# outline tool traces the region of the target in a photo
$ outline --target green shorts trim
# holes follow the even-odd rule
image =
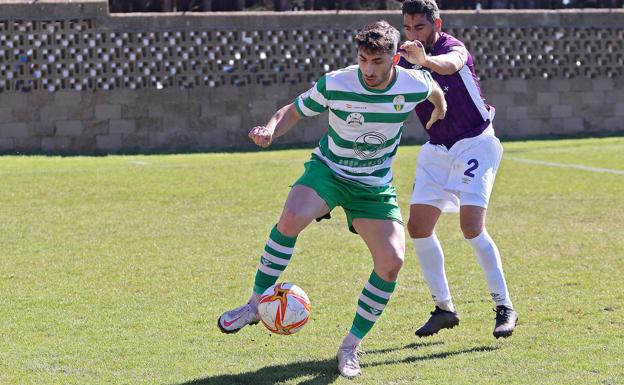
[[[327,204],[331,210],[337,206],[341,206],[345,212],[350,232],[357,233],[352,224],[354,219],[359,218],[387,220],[392,220],[404,224],[396,198],[396,189],[391,185],[379,187],[366,186],[349,181],[338,176],[321,160],[313,156],[305,165],[305,170],[303,174],[292,186],[303,185],[313,189]]]

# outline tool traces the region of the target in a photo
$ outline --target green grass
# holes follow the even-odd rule
[[[370,257],[362,241],[347,231],[344,214],[337,209],[332,220],[312,225],[301,234],[292,263],[282,277],[303,286],[312,301],[312,321],[298,334],[286,337],[273,335],[259,325],[232,335],[221,335],[215,324],[220,313],[242,303],[248,297],[258,258],[269,231],[277,219],[291,183],[301,172],[310,150],[258,151],[257,153],[89,157],[1,157],[0,166],[0,384],[207,384],[212,385],[263,384],[623,384],[624,372],[624,176],[503,160],[489,210],[488,228],[502,252],[508,283],[520,320],[515,334],[507,340],[496,340],[491,336],[494,315],[484,280],[469,245],[462,238],[456,215],[444,215],[437,231],[447,256],[447,273],[462,320],[460,327],[420,341],[412,334],[433,308],[412,247],[408,244],[405,266],[394,296],[381,319],[364,342],[363,377],[350,381],[338,377],[333,354],[352,321],[357,297],[372,268]],[[624,170],[624,138],[504,143],[508,157]],[[395,182],[405,217],[419,146],[406,146],[400,149],[395,169]]]

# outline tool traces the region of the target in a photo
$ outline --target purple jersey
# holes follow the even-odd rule
[[[472,56],[466,49],[463,43],[451,35],[441,32],[439,38],[436,42],[430,55],[433,56],[445,54],[458,49],[466,50],[467,56],[466,64],[456,73],[449,75],[440,75],[426,68],[438,83],[444,92],[448,107],[445,118],[433,124],[428,131],[431,144],[440,144],[450,149],[453,144],[462,139],[476,136],[482,133],[490,124],[494,116],[494,108],[486,103],[482,96],[479,81],[474,69],[474,64]],[[423,126],[427,123],[434,108],[433,104],[427,100],[417,106],[415,110]],[[418,68],[402,58],[398,65],[407,68]]]

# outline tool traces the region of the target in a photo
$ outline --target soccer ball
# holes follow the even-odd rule
[[[277,283],[264,291],[259,301],[258,310],[260,320],[269,331],[278,334],[287,335],[296,333],[308,322],[310,311],[310,302],[306,293],[299,287],[291,283]]]

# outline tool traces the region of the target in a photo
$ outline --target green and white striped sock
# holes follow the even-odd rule
[[[266,289],[274,284],[282,273],[286,268],[292,255],[294,246],[296,241],[296,237],[287,237],[279,232],[276,225],[272,230],[261,257],[255,279],[253,290],[254,294],[262,294]]]
[[[396,282],[389,282],[384,280],[373,271],[368,281],[365,285],[359,298],[358,305],[352,327],[350,332],[357,337],[361,339],[369,332],[383,311],[396,286]]]

